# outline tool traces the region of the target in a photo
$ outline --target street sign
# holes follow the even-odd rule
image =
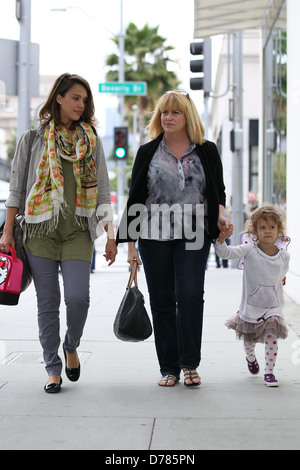
[[[99,93],[107,93],[121,95],[132,95],[130,96],[139,95],[147,95],[147,82],[108,82],[104,83],[99,83]]]

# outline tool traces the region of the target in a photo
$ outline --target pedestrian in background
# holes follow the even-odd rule
[[[239,310],[233,317],[226,322],[228,328],[235,330],[238,338],[243,340],[248,368],[251,374],[255,375],[259,374],[259,365],[255,355],[255,348],[257,343],[265,343],[265,359],[264,382],[268,387],[277,387],[279,383],[274,374],[274,370],[278,352],[278,338],[285,339],[288,333],[288,328],[283,316],[284,301],[283,292],[283,287],[289,267],[290,256],[285,247],[286,239],[281,215],[271,206],[265,206],[255,210],[246,224],[246,229],[249,236],[245,238],[246,243],[239,246],[228,246],[223,242],[229,233],[221,232],[216,243],[216,250],[220,257],[230,259],[242,258],[243,268],[243,288],[241,302]]]
[[[204,281],[206,265],[211,241],[218,236],[220,230],[227,222],[224,217],[225,197],[222,164],[215,144],[205,141],[203,124],[193,102],[187,92],[179,91],[166,92],[158,101],[149,126],[149,136],[151,141],[139,148],[132,171],[131,186],[127,206],[119,228],[117,239],[119,243],[128,242],[128,261],[131,265],[135,260],[144,267],[149,292],[153,321],[156,349],[162,377],[157,384],[161,386],[174,386],[179,380],[182,369],[184,374],[184,382],[186,386],[198,386],[201,380],[197,371],[201,358]],[[163,222],[159,221],[155,236],[151,227],[154,223],[152,209],[163,205],[180,207],[182,211],[181,226],[179,231],[171,215],[169,236],[164,235]],[[193,250],[190,245],[197,240],[187,239],[183,225],[185,206],[192,207],[191,225],[196,233],[199,229],[203,235],[202,245]],[[131,229],[134,218],[132,211],[137,203],[145,206],[147,229],[141,232],[141,236],[132,234]],[[203,217],[197,218],[197,206],[203,206]],[[135,245],[138,239],[140,253]]]
[[[62,381],[61,377],[62,361],[58,353],[60,342],[60,330],[59,312],[61,299],[58,270],[60,266],[62,275],[67,316],[67,328],[63,345],[66,375],[72,381],[78,381],[80,373],[80,362],[76,351],[79,345],[89,309],[89,285],[94,241],[102,232],[101,226],[108,232],[105,256],[110,265],[114,262],[117,251],[112,226],[109,186],[105,157],[100,139],[95,129],[94,104],[90,86],[84,78],[66,73],[57,78],[46,102],[39,112],[39,125],[32,147],[26,195],[25,218],[25,238],[24,242],[33,276],[37,296],[39,336],[43,351],[46,368],[49,378],[44,388],[47,393],[56,393],[60,391]],[[0,241],[0,246],[8,252],[10,245],[14,246],[13,231],[13,222],[19,207],[29,141],[29,130],[22,135],[18,144],[13,162],[9,197],[6,203],[7,209],[7,216],[3,235]]]

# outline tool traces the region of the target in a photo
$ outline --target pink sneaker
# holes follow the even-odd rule
[[[264,382],[267,387],[277,387],[279,386],[279,382],[278,382],[273,374],[265,374],[264,377]]]
[[[254,362],[250,362],[247,357],[246,359],[248,367],[249,370],[252,375],[257,375],[259,372],[260,369],[256,357]]]

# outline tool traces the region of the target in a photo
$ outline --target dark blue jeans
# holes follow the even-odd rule
[[[163,376],[171,373],[178,377],[182,368],[196,369],[200,365],[202,334],[204,297],[204,283],[207,260],[211,242],[206,234],[202,250],[186,251],[186,240],[159,241],[140,239],[139,248],[144,267],[149,292],[152,315],[156,349],[161,372]]]

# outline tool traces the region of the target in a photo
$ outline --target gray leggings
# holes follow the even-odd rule
[[[39,337],[41,345],[43,349],[44,359],[48,375],[61,375],[62,365],[62,361],[58,354],[58,350],[60,345],[60,327],[59,312],[61,300],[59,274],[58,275],[59,266],[61,266],[62,277],[64,289],[64,298],[66,306],[66,314],[67,330],[65,335],[64,346],[66,351],[70,353],[74,353],[79,345],[88,313],[90,297],[89,295],[90,281],[90,273],[91,265],[89,262],[78,260],[68,260],[60,262],[46,258],[40,257],[27,253],[32,272],[37,296],[38,314]]]

